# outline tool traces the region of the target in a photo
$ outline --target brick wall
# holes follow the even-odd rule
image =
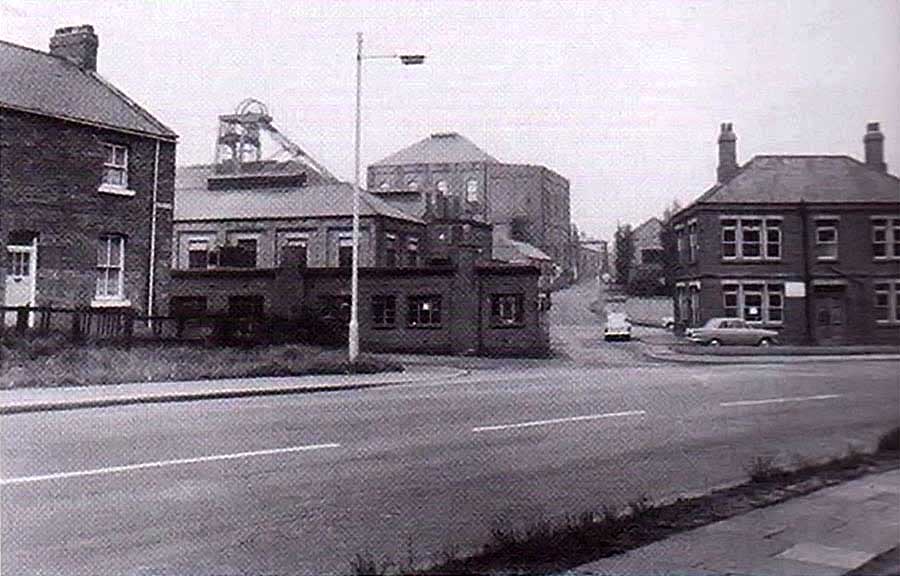
[[[111,233],[126,235],[125,296],[134,307],[145,312],[148,296],[151,213],[156,140],[49,118],[2,109],[0,113],[0,188],[3,192],[0,214],[0,267],[5,272],[7,255],[5,247],[10,231],[29,230],[39,233],[37,264],[37,305],[72,306],[90,306],[94,294],[99,235]],[[127,146],[129,151],[128,187],[136,193],[131,197],[99,192],[105,155],[103,142]],[[156,267],[157,302],[165,302],[169,279],[168,269],[171,258],[171,211],[163,209],[158,211]],[[172,203],[174,186],[175,144],[163,141],[160,147],[158,201]]]

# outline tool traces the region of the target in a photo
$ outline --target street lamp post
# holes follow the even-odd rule
[[[358,318],[359,302],[358,285],[359,281],[360,191],[361,111],[362,66],[363,60],[374,59],[399,59],[403,65],[416,65],[424,63],[425,55],[363,55],[363,36],[361,32],[357,35],[356,90],[355,138],[355,165],[354,170],[352,236],[351,295],[351,313],[349,325],[349,340],[348,351],[350,364],[356,362],[359,352],[359,323]]]

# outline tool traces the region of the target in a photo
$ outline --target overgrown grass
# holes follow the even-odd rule
[[[693,498],[680,498],[673,502],[655,503],[645,496],[617,508],[604,506],[554,522],[542,519],[519,528],[503,521],[492,527],[490,539],[477,552],[460,558],[456,549],[438,554],[438,561],[428,569],[417,571],[412,564],[395,564],[386,558],[376,563],[371,555],[358,556],[351,564],[355,574],[442,574],[505,573],[550,574],[559,573],[591,561],[623,552],[681,532],[810,493],[821,488],[850,480],[870,472],[895,468],[899,463],[900,427],[882,436],[876,452],[864,452],[851,446],[843,456],[823,461],[797,457],[794,467],[779,466],[775,457],[761,455],[744,466],[749,478],[745,483]]]
[[[117,384],[158,381],[178,381],[243,377],[367,373],[402,370],[402,365],[370,356],[363,356],[354,364],[348,363],[345,350],[321,348],[307,345],[278,345],[243,348],[215,348],[187,345],[140,344],[128,349],[113,346],[73,345],[60,338],[8,340],[0,346],[0,389]]]

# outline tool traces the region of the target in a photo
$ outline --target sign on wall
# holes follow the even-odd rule
[[[801,282],[785,282],[785,296],[789,298],[801,298],[806,297],[806,288],[805,283]]]

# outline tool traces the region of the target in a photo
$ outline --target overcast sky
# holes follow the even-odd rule
[[[899,1],[685,2],[416,2],[156,1],[152,2],[0,0],[0,39],[44,50],[55,27],[92,23],[100,39],[98,71],[180,134],[178,164],[210,162],[218,117],[249,96],[267,103],[278,127],[339,176],[352,180],[355,32],[362,31],[370,53],[427,53],[426,66],[405,67],[391,61],[368,61],[364,75],[363,166],[437,131],[458,131],[502,161],[546,165],[571,180],[572,220],[589,233],[609,238],[617,221],[635,223],[661,212],[674,197],[686,204],[714,182],[718,124],[734,122],[740,163],[762,153],[830,153],[863,157],[862,138],[867,121],[880,121],[886,137],[886,159],[892,172],[900,171],[900,5]]]

